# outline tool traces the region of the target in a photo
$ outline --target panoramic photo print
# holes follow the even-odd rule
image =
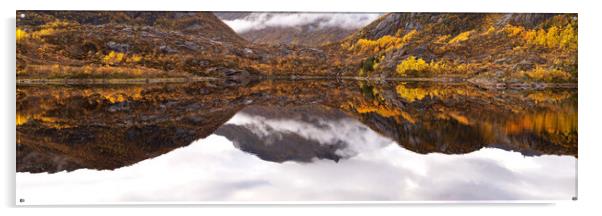
[[[185,203],[269,203],[487,201],[556,201],[577,199],[578,117],[578,14],[542,13],[368,13],[126,11],[16,11],[16,205],[73,204]]]

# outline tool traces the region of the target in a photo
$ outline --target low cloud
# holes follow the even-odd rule
[[[259,30],[270,27],[298,27],[310,24],[315,24],[318,28],[331,27],[337,27],[345,29],[358,29],[367,25],[383,14],[376,13],[252,13],[242,19],[224,20],[225,23],[238,33],[242,33],[253,30]]]

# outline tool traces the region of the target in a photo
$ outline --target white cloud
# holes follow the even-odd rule
[[[357,29],[367,25],[371,22],[378,18],[382,14],[374,13],[253,13],[241,19],[227,20],[223,21],[238,33],[243,33],[252,30],[259,30],[270,27],[298,27],[309,24],[316,23],[319,28],[330,27],[338,27],[346,29]]]
[[[337,162],[316,159],[311,163],[300,163],[294,162],[276,163],[264,161],[253,155],[240,151],[228,140],[220,136],[212,135],[206,138],[158,157],[112,171],[80,170],[50,174],[17,173],[17,199],[24,198],[27,204],[44,204],[165,202],[232,201],[236,202],[259,201],[283,201],[360,200],[368,201],[387,200],[472,200],[495,199],[507,200],[522,199],[527,200],[568,199],[575,194],[575,158],[568,156],[554,156],[524,157],[519,153],[487,148],[464,155],[429,154],[423,155],[406,150],[394,143],[366,152],[361,152],[354,157]]]

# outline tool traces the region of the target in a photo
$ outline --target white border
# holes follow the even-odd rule
[[[131,206],[117,205],[118,209],[112,209],[105,206],[95,206],[94,210],[78,208],[72,209],[28,207],[15,209],[14,180],[15,163],[14,128],[15,80],[13,71],[15,66],[14,19],[16,10],[147,10],[232,11],[276,11],[351,12],[388,12],[392,11],[411,12],[579,12],[579,17],[579,175],[579,201],[558,202],[554,205],[528,204],[486,204],[478,203],[458,204],[453,202],[421,204],[406,202],[402,205],[392,203],[349,205],[344,202],[345,213],[374,215],[390,213],[403,214],[451,214],[455,213],[470,214],[504,215],[516,213],[527,214],[565,215],[589,212],[600,212],[600,167],[601,161],[599,124],[602,120],[599,112],[602,108],[599,95],[602,91],[600,65],[601,40],[599,20],[602,20],[602,10],[595,1],[573,0],[417,0],[413,1],[375,0],[352,1],[348,0],[224,0],[213,1],[207,0],[186,1],[180,0],[158,1],[118,0],[89,0],[85,1],[53,0],[21,0],[19,1],[2,2],[2,8],[3,50],[1,60],[4,67],[1,89],[5,104],[2,108],[2,134],[4,150],[3,162],[6,166],[2,175],[3,207],[8,207],[6,215],[27,214],[44,215],[52,213],[88,215],[129,214],[173,215],[188,214],[199,215],[188,205],[175,207],[186,207],[174,209],[172,205],[162,205],[146,209],[126,208]],[[272,208],[262,210],[261,214],[297,215],[318,214],[342,214],[341,205],[270,205],[265,206]],[[257,206],[242,205],[225,205],[209,203],[204,210],[216,214],[226,213],[242,214],[246,215],[258,210]]]
[[[572,13],[577,12],[580,4],[563,0],[443,0],[365,0],[361,1],[347,0],[250,0],[224,0],[214,1],[206,0],[188,1],[184,0],[156,1],[125,1],[121,0],[85,1],[56,0],[50,1],[38,0],[36,1],[19,1],[19,9],[26,10],[63,10],[67,9],[76,10],[148,10],[171,11],[281,11],[326,12],[445,12],[557,12]]]

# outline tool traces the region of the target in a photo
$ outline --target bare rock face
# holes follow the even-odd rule
[[[508,14],[509,20],[508,24],[523,26],[529,28],[534,28],[540,25],[546,21],[547,20],[559,14],[547,13],[528,14],[524,13],[526,14]]]
[[[486,14],[468,13],[390,13],[385,15],[359,31],[355,33],[352,37],[355,38],[378,39],[386,35],[395,35],[398,31],[407,32],[414,30],[422,31],[426,30],[434,32],[436,30],[438,34],[456,34],[461,32],[479,27],[482,23],[483,19],[487,16]]]

